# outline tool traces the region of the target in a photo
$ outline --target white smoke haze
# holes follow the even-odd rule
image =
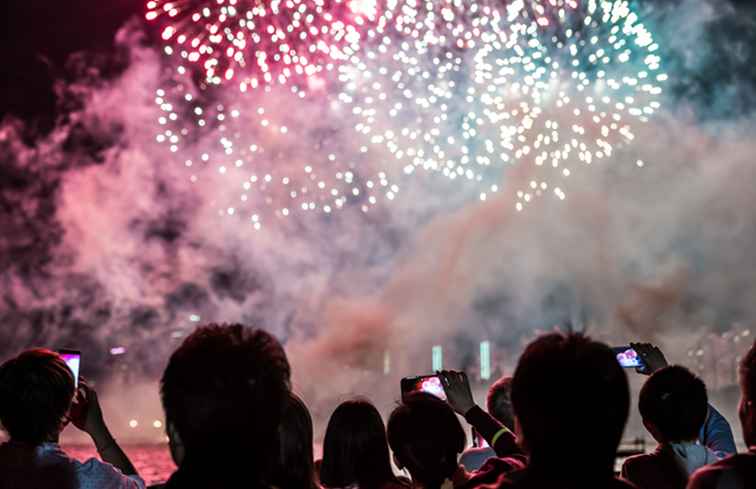
[[[751,115],[702,123],[693,101],[666,98],[662,113],[636,128],[636,141],[591,166],[575,166],[563,202],[549,195],[535,200],[517,213],[512,193],[535,178],[528,167],[517,167],[502,176],[500,194],[481,203],[477,189],[420,172],[404,180],[388,155],[373,147],[357,173],[365,180],[383,169],[401,189],[394,201],[383,200],[364,214],[357,205],[328,216],[312,212],[279,219],[268,215],[259,231],[239,216],[219,216],[219,209],[238,197],[239,182],[206,170],[194,184],[183,162],[197,151],[181,149],[176,155],[155,141],[159,111],[153,98],[166,79],[159,52],[145,45],[133,24],[119,32],[119,41],[131,58],[127,69],[116,79],[75,88],[84,94],[84,106],[30,148],[21,143],[17,122],[6,121],[0,131],[0,143],[16,166],[40,177],[39,186],[55,186],[54,208],[41,211],[32,192],[18,193],[19,210],[41,226],[27,239],[28,228],[11,219],[1,225],[12,249],[34,246],[35,239],[49,240],[49,259],[7,265],[1,270],[4,354],[38,345],[81,347],[85,363],[108,368],[100,384],[108,418],[117,432],[129,437],[128,420],[139,419],[142,425],[161,418],[157,379],[170,353],[197,324],[208,322],[242,322],[267,329],[284,341],[293,367],[295,389],[308,401],[320,433],[336,402],[357,394],[370,396],[384,412],[399,395],[399,378],[431,371],[431,345],[444,345],[445,366],[457,367],[476,360],[478,340],[492,340],[506,372],[535,331],[569,323],[613,345],[638,340],[660,343],[671,362],[689,362],[687,354],[708,331],[721,332],[735,323],[752,330],[756,307],[756,122]],[[296,135],[307,122],[333,126],[336,135],[327,144],[347,155],[356,154],[361,144],[351,133],[350,119],[322,121],[322,100],[293,105],[289,96],[272,93],[265,101]],[[708,1],[686,1],[674,8],[689,12],[682,30],[672,18],[660,24],[662,42],[669,40],[689,67],[708,54],[701,36],[716,14]],[[318,142],[305,136],[265,142],[297,160],[309,156]],[[78,130],[104,141],[96,163],[85,140],[81,151],[71,150],[69,142]],[[229,102],[256,107],[254,96],[228,92]],[[218,136],[207,130],[195,147],[211,146]],[[160,439],[163,434],[149,426],[135,438]],[[109,356],[110,347],[126,346],[124,356]],[[733,92],[723,87],[723,105]],[[391,369],[383,373],[387,351]],[[268,197],[285,199],[273,189]]]

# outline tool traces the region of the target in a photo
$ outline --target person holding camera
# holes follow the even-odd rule
[[[756,341],[741,362],[739,370],[741,397],[738,410],[742,428],[744,441],[748,448],[745,453],[736,454],[700,469],[693,474],[688,483],[687,489],[750,489],[756,487]]]
[[[640,487],[650,489],[684,489],[691,474],[700,467],[715,462],[719,459],[713,451],[698,442],[699,432],[706,419],[708,410],[706,387],[702,381],[685,368],[680,366],[667,366],[653,373],[643,386],[639,398],[639,408],[644,425],[659,444],[653,453],[636,455],[626,459],[622,467],[622,476]]]
[[[106,426],[95,390],[81,378],[77,390],[73,373],[58,353],[44,349],[32,349],[24,352],[0,366],[0,422],[10,437],[9,441],[0,446],[0,489],[90,489],[145,489],[145,484]],[[102,461],[92,458],[82,463],[69,457],[59,446],[59,436],[69,422],[92,437]]]

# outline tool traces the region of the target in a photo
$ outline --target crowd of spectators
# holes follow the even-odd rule
[[[161,380],[161,393],[171,454],[178,468],[161,488],[346,489],[615,489],[756,489],[756,342],[741,362],[739,415],[746,451],[738,453],[727,421],[709,404],[705,383],[682,366],[668,365],[661,351],[649,344],[632,345],[645,361],[643,372],[650,375],[640,391],[638,407],[645,427],[658,444],[654,451],[625,459],[619,474],[615,472],[617,452],[631,407],[628,378],[611,348],[580,334],[551,333],[537,338],[525,348],[511,377],[502,377],[490,387],[485,410],[475,404],[464,374],[451,371],[438,372],[447,400],[421,392],[405,394],[385,423],[370,400],[359,398],[341,403],[332,414],[325,433],[322,460],[313,460],[313,423],[306,403],[292,392],[289,361],[280,343],[265,331],[244,326],[211,324],[197,328],[171,356]],[[0,366],[0,421],[10,440],[0,445],[0,489],[144,489],[146,485],[105,425],[95,390],[82,378],[78,384],[60,355],[44,348],[25,351]],[[80,462],[70,457],[59,447],[59,434],[69,423],[90,435],[101,458]],[[458,414],[474,428],[474,436],[483,446],[466,450],[467,434]]]

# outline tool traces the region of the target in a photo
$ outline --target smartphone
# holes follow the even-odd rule
[[[81,352],[76,350],[62,349],[58,351],[58,352],[74,375],[75,385],[78,389],[79,377],[80,366],[81,360]]]
[[[408,394],[415,392],[424,392],[435,396],[443,400],[447,400],[446,394],[443,387],[441,380],[437,374],[426,375],[413,377],[406,377],[401,380],[401,390],[403,399]]]
[[[633,348],[628,346],[613,347],[617,359],[620,365],[624,368],[644,368],[645,365],[641,358]]]

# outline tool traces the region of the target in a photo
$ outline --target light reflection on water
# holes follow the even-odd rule
[[[127,454],[139,473],[145,480],[148,485],[163,482],[170,476],[175,469],[175,465],[171,457],[169,449],[167,445],[124,445],[122,447]],[[93,457],[97,457],[96,449],[90,445],[63,445],[64,451],[72,457],[82,461]]]

